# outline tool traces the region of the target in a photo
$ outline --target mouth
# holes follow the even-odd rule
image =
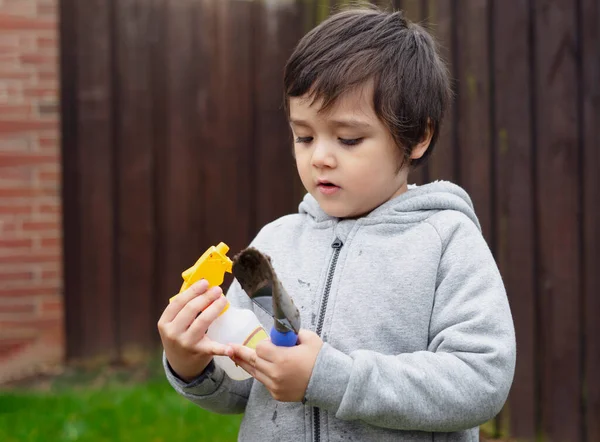
[[[332,194],[336,192],[341,188],[335,184],[330,182],[326,180],[318,180],[317,185],[317,187],[321,193],[328,195]]]

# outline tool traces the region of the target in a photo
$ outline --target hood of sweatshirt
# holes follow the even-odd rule
[[[479,222],[474,210],[473,204],[468,194],[459,186],[446,181],[437,181],[422,186],[410,185],[406,192],[388,201],[364,216],[364,219],[373,222],[415,223],[423,220],[442,210],[454,210],[464,214],[481,230]],[[325,213],[312,195],[306,194],[299,206],[299,213],[309,215],[316,223],[327,222],[334,222],[340,220]]]

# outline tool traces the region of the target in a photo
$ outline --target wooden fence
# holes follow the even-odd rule
[[[157,344],[156,322],[169,297],[179,288],[180,274],[209,245],[225,240],[235,252],[247,244],[263,223],[295,210],[302,194],[291,154],[291,138],[281,108],[281,70],[297,39],[328,13],[332,4],[314,1],[146,0],[65,0],[61,1],[65,246],[65,294],[69,358],[101,357],[122,358]],[[473,198],[486,237],[495,254],[507,286],[518,338],[518,365],[509,403],[497,421],[497,430],[527,440],[600,441],[600,186],[600,5],[598,0],[407,0],[381,3],[404,9],[410,18],[420,21],[436,35],[451,66],[456,98],[434,157],[413,178],[418,182],[448,178],[467,188]]]

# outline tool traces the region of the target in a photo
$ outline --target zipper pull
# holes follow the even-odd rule
[[[331,247],[335,249],[339,249],[343,246],[343,242],[338,238],[337,237],[333,243],[332,243]]]

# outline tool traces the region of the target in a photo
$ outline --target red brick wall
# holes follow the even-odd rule
[[[60,152],[59,133],[59,91],[57,9],[59,0],[0,0],[0,383],[12,378],[22,377],[44,365],[62,362],[64,349],[61,250]]]

